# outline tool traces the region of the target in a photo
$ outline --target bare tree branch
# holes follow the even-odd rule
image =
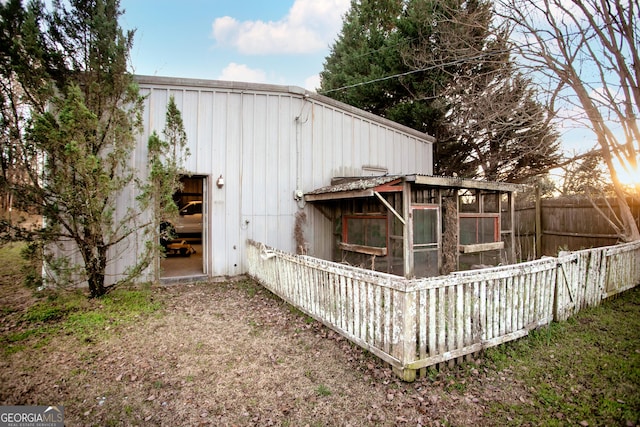
[[[624,240],[640,240],[640,233],[626,201],[625,188],[619,177],[619,168],[640,177],[638,169],[638,159],[640,151],[640,135],[637,116],[640,103],[640,60],[637,43],[640,39],[637,4],[634,0],[542,0],[498,0],[497,4],[500,15],[514,27],[515,44],[523,66],[547,79],[554,105],[559,101],[566,106],[579,106],[596,138],[601,149],[601,154],[612,179],[614,190],[621,207]]]

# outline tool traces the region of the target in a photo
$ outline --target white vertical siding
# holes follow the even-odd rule
[[[419,133],[312,93],[306,100],[302,89],[257,84],[148,77],[138,77],[141,93],[146,96],[143,120],[144,131],[139,137],[134,162],[142,175],[146,174],[146,143],[151,132],[156,131],[162,137],[168,100],[172,95],[182,114],[191,154],[185,166],[190,173],[207,177],[204,197],[208,222],[205,227],[209,232],[205,242],[205,271],[212,276],[241,274],[246,272],[245,240],[252,239],[286,251],[295,251],[293,228],[299,205],[293,198],[296,188],[306,192],[329,184],[332,177],[361,175],[363,166],[372,166],[386,169],[391,174],[432,174],[432,141]],[[328,254],[331,248],[332,224],[311,206],[305,206],[309,222],[306,238],[311,245],[311,251],[319,255]],[[140,245],[130,243],[121,263],[125,265]],[[222,189],[216,188],[215,181],[221,173],[226,182]]]

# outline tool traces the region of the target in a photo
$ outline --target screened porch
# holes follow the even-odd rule
[[[313,204],[333,225],[332,261],[338,262],[409,278],[432,277],[459,271],[515,263],[514,226],[514,193],[523,187],[518,185],[456,178],[417,175],[335,178],[331,185],[305,194],[305,200]]]

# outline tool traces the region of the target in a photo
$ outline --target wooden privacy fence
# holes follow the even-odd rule
[[[565,320],[585,307],[598,305],[603,299],[640,284],[640,242],[568,253],[524,263],[455,273],[446,276],[418,279],[410,279],[300,255],[295,255],[272,249],[253,241],[248,241],[248,274],[286,301],[392,365],[394,372],[406,381],[414,381],[417,370],[455,359],[527,335],[530,330],[557,320]]]
[[[616,198],[590,200],[589,198],[573,196],[563,196],[555,198],[543,198],[536,201],[517,203],[515,207],[515,214],[516,250],[519,258],[524,260],[538,258],[545,255],[556,256],[559,250],[580,250],[586,248],[600,247],[614,245],[618,242],[620,237],[610,221],[615,223],[620,216],[619,202]],[[627,202],[636,221],[640,226],[640,203],[631,197]]]

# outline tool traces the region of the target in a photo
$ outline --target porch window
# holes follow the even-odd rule
[[[478,190],[467,190],[460,191],[459,196],[460,211],[459,214],[459,246],[460,252],[466,254],[500,250],[504,248],[504,243],[501,238],[500,219],[501,215],[500,208],[500,196],[498,192],[485,192]]]
[[[413,205],[413,242],[414,272],[417,277],[430,277],[439,275],[439,240],[438,236],[439,224],[439,205]]]
[[[501,249],[504,244],[501,239],[500,228],[500,213],[473,214],[461,213],[459,218],[460,222],[460,227],[459,240],[461,247],[461,251],[466,253],[490,250]]]
[[[385,256],[387,252],[388,240],[388,220],[386,216],[382,215],[347,215],[343,216],[341,249],[381,256]]]
[[[413,223],[414,227],[413,231],[414,241],[414,248],[431,247],[437,244],[438,205],[434,206],[414,206],[413,211]]]
[[[460,244],[466,245],[470,244],[489,243],[500,241],[499,215],[490,214],[460,214]]]

